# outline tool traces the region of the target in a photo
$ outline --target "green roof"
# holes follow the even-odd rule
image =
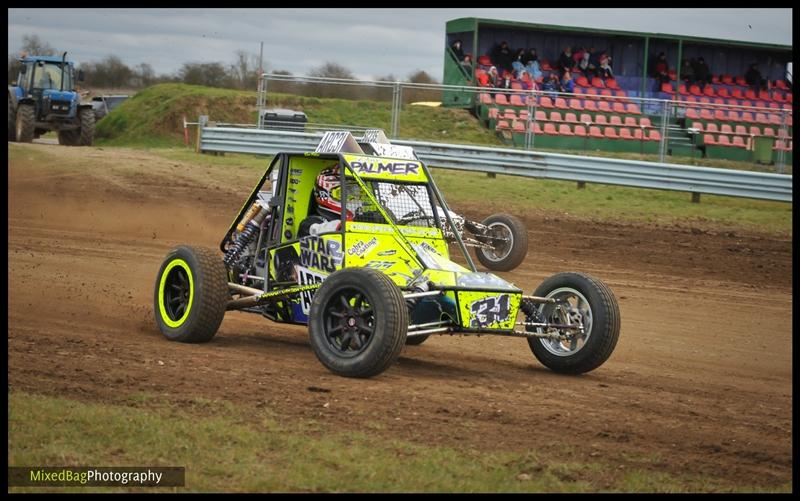
[[[640,38],[648,38],[679,40],[696,43],[719,46],[732,46],[792,52],[792,45],[786,45],[762,43],[681,35],[658,33],[639,32],[568,26],[528,23],[481,18],[459,18],[448,21],[446,32],[451,33],[465,31],[465,26],[475,26],[479,29],[488,26],[495,27],[514,28],[528,30],[536,29],[550,31],[587,33]]]

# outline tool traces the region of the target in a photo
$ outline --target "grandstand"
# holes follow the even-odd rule
[[[488,19],[462,18],[447,22],[443,84],[486,87],[486,73],[495,63],[491,58],[493,47],[506,40],[514,52],[520,48],[537,50],[542,74],[536,80],[540,86],[556,68],[559,55],[565,47],[594,47],[612,57],[614,77],[605,79],[573,73],[575,88],[572,94],[526,91],[515,73],[511,73],[511,90],[487,88],[485,92],[474,93],[452,90],[444,93],[443,105],[474,109],[480,119],[509,142],[519,146],[525,145],[528,128],[535,137],[535,147],[566,149],[586,149],[656,153],[665,130],[669,153],[675,155],[704,155],[708,157],[747,161],[774,161],[780,152],[791,163],[792,139],[792,103],[791,76],[786,73],[793,53],[790,46],[652,33],[643,33],[523,23]],[[706,85],[686,84],[680,70],[682,60],[701,57],[707,62],[712,76]],[[762,76],[769,81],[768,88],[756,90],[746,83],[744,73],[753,62],[758,64]],[[653,77],[653,57],[662,52],[667,56],[669,82],[662,82]],[[463,51],[472,55],[475,63],[470,70],[459,64],[450,46],[457,39],[463,40]],[[764,160],[765,143],[768,158]]]

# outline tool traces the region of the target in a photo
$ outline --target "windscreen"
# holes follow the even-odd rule
[[[35,72],[33,88],[42,89],[53,89],[57,90],[61,89],[61,81],[62,73],[60,64],[52,63],[47,63],[35,66]],[[64,72],[64,78],[65,80],[63,90],[70,90],[72,89],[70,68],[66,68]]]
[[[442,222],[437,221],[437,214],[442,214],[441,210],[434,210],[427,185],[420,184],[395,183],[386,181],[368,180],[362,180],[372,193],[375,199],[389,216],[394,224],[400,226],[413,226],[435,228],[441,226]],[[354,221],[365,220],[366,215],[378,211],[369,205],[374,204],[363,195],[359,187],[348,184],[347,207],[355,212]],[[373,222],[384,223],[382,215],[376,220],[373,215],[368,221]]]

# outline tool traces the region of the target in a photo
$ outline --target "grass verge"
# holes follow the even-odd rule
[[[302,431],[302,424],[287,425],[278,422],[268,409],[245,420],[234,404],[198,398],[186,400],[181,407],[151,396],[132,395],[132,406],[91,403],[12,391],[9,395],[8,422],[8,464],[14,466],[185,466],[186,486],[182,488],[47,488],[46,491],[125,491],[148,490],[185,491],[354,492],[588,492],[597,490],[663,492],[722,491],[751,491],[763,489],[729,485],[710,479],[654,474],[642,468],[620,473],[619,468],[600,462],[585,463],[550,461],[533,452],[523,454],[494,451],[472,451],[383,440],[364,433],[316,434]],[[9,488],[11,492],[37,490],[33,488]],[[788,490],[791,486],[781,486],[776,490]]]

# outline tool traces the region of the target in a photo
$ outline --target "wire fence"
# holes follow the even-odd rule
[[[775,166],[776,172],[783,173],[790,159],[793,145],[791,104],[762,100],[763,106],[749,106],[721,98],[677,94],[670,100],[626,95],[611,89],[579,88],[571,93],[517,89],[504,89],[435,84],[264,74],[259,84],[259,117],[269,105],[267,93],[286,93],[311,97],[334,97],[356,101],[390,102],[390,115],[386,117],[366,116],[363,123],[340,123],[332,118],[305,125],[305,130],[384,128],[393,139],[424,139],[419,134],[436,135],[438,126],[449,142],[476,143],[468,134],[460,134],[457,123],[439,123],[442,117],[425,106],[446,101],[468,110],[503,142],[524,149],[578,150],[585,152],[621,152],[657,155],[660,162],[664,162],[666,156],[689,157],[698,162],[713,158]],[[298,131],[299,124],[276,120],[268,126]],[[401,117],[409,117],[405,128]],[[412,114],[415,127],[410,126]],[[266,126],[260,122],[258,128]]]

